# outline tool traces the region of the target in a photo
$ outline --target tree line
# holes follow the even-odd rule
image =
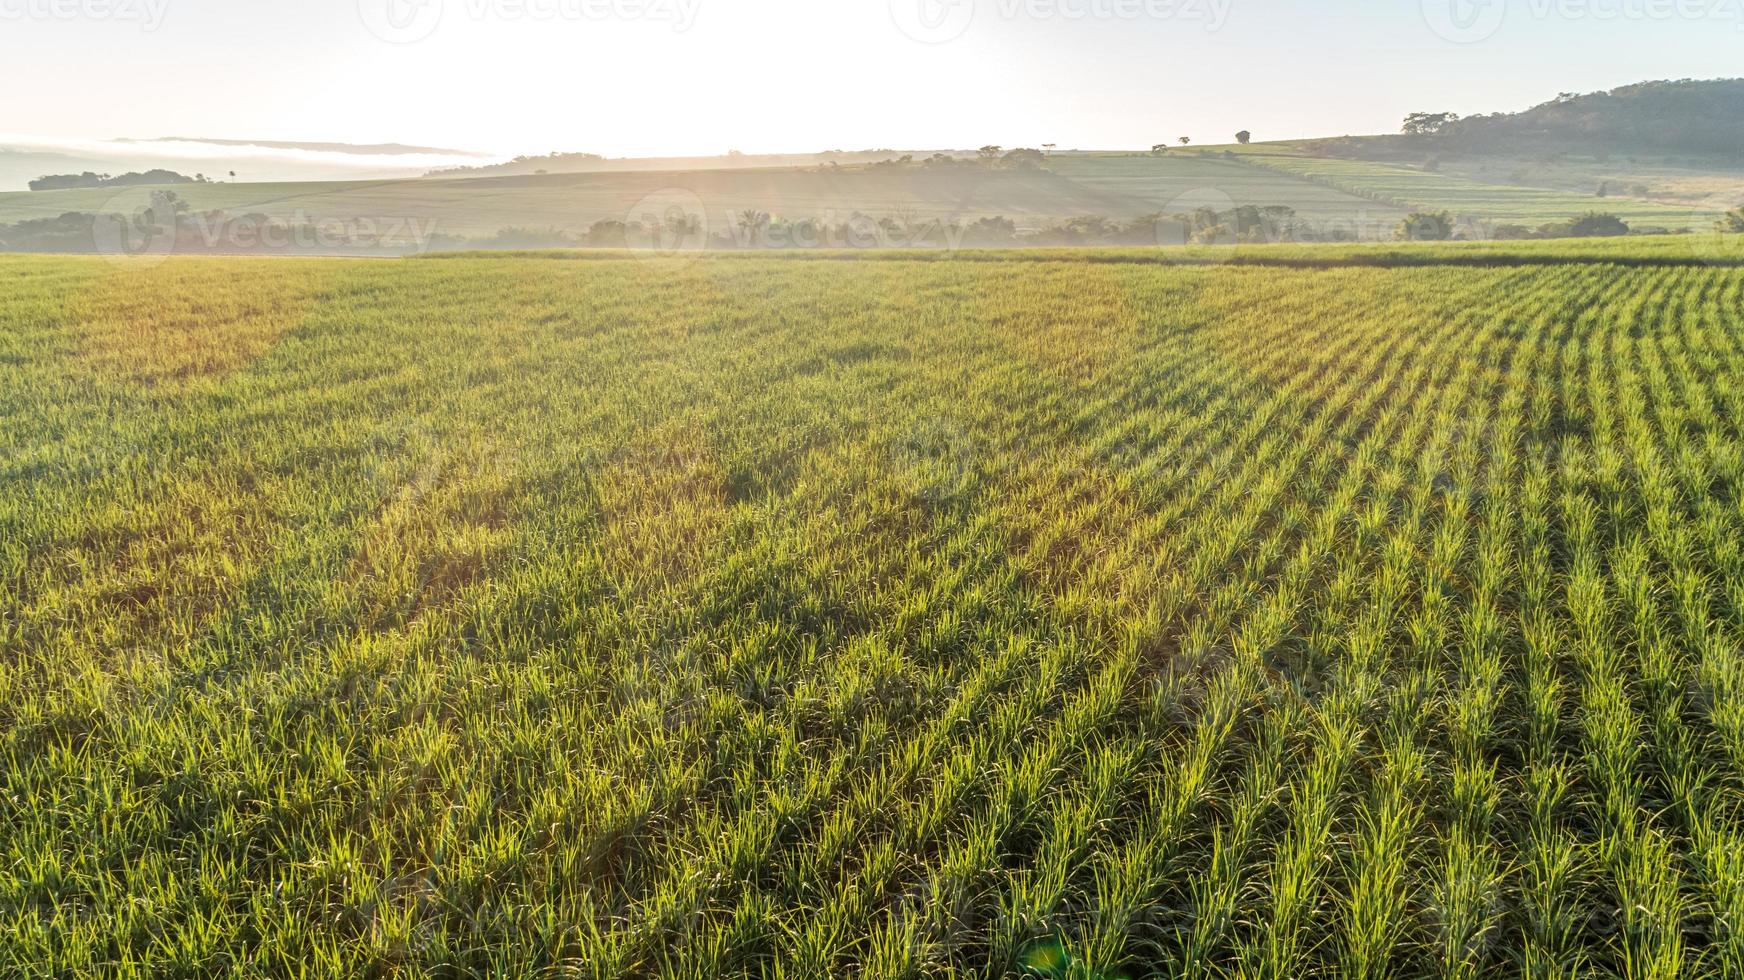
[[[87,171],[79,174],[46,175],[28,182],[30,191],[40,191],[158,185],[178,185],[210,182],[202,172],[191,177],[166,169],[153,169],[142,172],[131,172],[115,176]],[[230,176],[234,178],[236,173],[231,172]]]

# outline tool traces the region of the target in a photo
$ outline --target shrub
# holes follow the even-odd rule
[[[1395,233],[1397,239],[1405,241],[1449,241],[1453,235],[1453,218],[1447,210],[1438,212],[1412,212],[1398,226]]]
[[[1610,237],[1628,235],[1630,231],[1629,226],[1614,214],[1595,212],[1590,212],[1568,223],[1566,234],[1570,237]]]

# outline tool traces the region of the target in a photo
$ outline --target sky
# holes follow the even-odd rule
[[[1737,76],[1744,39],[1743,0],[426,0],[0,0],[0,132],[65,141],[173,136],[414,144],[503,154],[581,151],[630,156],[1056,144],[1061,150],[1137,148],[1186,135],[1201,143],[1227,142],[1241,128],[1259,140],[1394,131],[1408,111],[1480,112],[1523,109],[1566,91],[1593,91],[1647,79]]]

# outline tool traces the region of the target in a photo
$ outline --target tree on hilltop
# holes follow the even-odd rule
[[[1395,231],[1396,239],[1404,241],[1447,241],[1453,237],[1454,223],[1451,214],[1445,210],[1437,212],[1412,212],[1399,224]]]
[[[1403,123],[1402,132],[1408,135],[1434,135],[1444,132],[1460,120],[1460,115],[1450,112],[1442,112],[1434,113],[1416,112],[1408,115]]]

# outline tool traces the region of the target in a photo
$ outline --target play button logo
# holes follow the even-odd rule
[[[975,12],[975,0],[890,0],[890,8],[893,21],[902,33],[919,43],[940,44],[954,40],[965,33],[973,21]]]

